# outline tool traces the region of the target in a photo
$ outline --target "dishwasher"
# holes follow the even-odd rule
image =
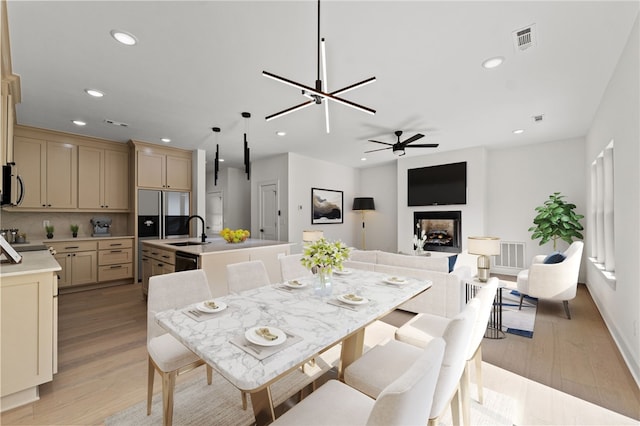
[[[176,251],[175,256],[175,272],[190,270],[198,269],[198,263],[199,255],[194,254],[180,251]]]

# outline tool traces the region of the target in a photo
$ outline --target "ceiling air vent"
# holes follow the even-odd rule
[[[544,114],[540,114],[532,117],[534,122],[537,123],[542,122],[544,118]]]
[[[128,125],[127,123],[119,122],[113,120],[107,119],[105,119],[104,122],[111,125],[122,127],[128,127]]]
[[[523,52],[528,49],[535,46],[537,37],[535,29],[535,24],[532,24],[524,28],[517,30],[512,33],[514,45],[516,52]]]

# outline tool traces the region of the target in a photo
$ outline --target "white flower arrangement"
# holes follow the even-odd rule
[[[413,244],[416,249],[420,251],[423,250],[423,247],[426,241],[426,234],[424,230],[423,230],[419,239],[418,236],[414,234],[413,239]]]
[[[340,240],[333,242],[328,242],[325,238],[321,238],[316,241],[304,247],[303,256],[301,260],[302,265],[311,270],[315,267],[323,270],[328,273],[331,273],[333,269],[341,270],[343,262],[348,259],[350,252],[350,248],[343,244]]]

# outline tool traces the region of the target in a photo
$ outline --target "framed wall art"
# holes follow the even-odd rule
[[[311,195],[312,202],[311,211],[312,215],[311,220],[311,224],[324,224],[343,223],[343,215],[344,211],[343,202],[343,191],[317,188],[311,188]]]

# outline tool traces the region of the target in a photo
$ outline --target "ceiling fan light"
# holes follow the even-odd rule
[[[404,156],[405,154],[405,152],[403,148],[398,148],[394,147],[393,150],[394,155],[399,156]]]

